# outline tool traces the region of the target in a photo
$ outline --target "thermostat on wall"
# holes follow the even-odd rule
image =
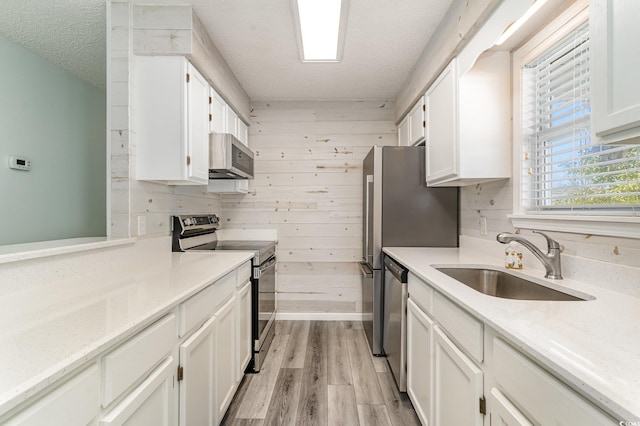
[[[26,171],[30,171],[31,169],[31,161],[24,157],[13,156],[9,157],[9,167],[13,169],[21,170]]]

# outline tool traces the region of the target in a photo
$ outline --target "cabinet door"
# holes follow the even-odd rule
[[[238,119],[237,120],[237,126],[238,138],[244,145],[248,146],[248,126],[242,120]]]
[[[176,424],[176,400],[177,394],[174,385],[174,376],[177,366],[177,362],[173,356],[169,356],[160,366],[155,369],[145,381],[132,392],[100,421],[101,426],[137,425],[144,426],[148,425],[171,426]]]
[[[232,134],[237,138],[239,138],[238,135],[238,121],[239,121],[236,113],[229,107],[227,109],[227,125],[226,132]]]
[[[189,79],[187,86],[188,118],[187,175],[187,179],[194,182],[208,184],[208,165],[209,161],[208,148],[209,120],[209,87],[208,83],[200,73],[190,64],[188,65]]]
[[[479,401],[483,394],[483,373],[468,357],[461,352],[443,332],[439,326],[434,326],[434,425],[439,426],[461,425],[478,426],[483,426],[483,416],[479,410]]]
[[[455,58],[441,74],[425,94],[426,112],[426,183],[434,183],[458,176],[458,145],[457,122],[457,90]]]
[[[251,314],[251,282],[247,281],[243,287],[239,291],[237,297],[237,308],[236,306],[237,318],[236,322],[237,328],[236,337],[238,366],[236,380],[236,384],[241,381],[245,370],[251,358],[252,351]]]
[[[236,352],[236,339],[235,294],[231,299],[220,308],[215,314],[217,322],[215,340],[215,375],[216,379],[215,396],[215,400],[218,419],[222,419],[233,397],[236,385],[236,365],[237,361]]]
[[[210,90],[210,112],[211,116],[210,121],[210,133],[226,133],[227,117],[227,104],[217,92],[212,88]]]
[[[422,425],[432,425],[431,415],[432,411],[432,395],[433,367],[432,363],[433,333],[434,322],[409,298],[407,317],[407,391]]]
[[[403,120],[398,127],[398,146],[406,146],[410,145],[410,117],[406,116]]]
[[[607,136],[606,141],[614,142],[640,136],[640,81],[637,77],[637,71],[640,67],[640,27],[637,20],[640,15],[640,1],[591,0],[590,13],[592,81],[592,122],[596,136]]]
[[[490,426],[532,426],[532,424],[497,388],[492,388],[490,398]]]
[[[197,425],[210,425],[217,424],[217,411],[214,403],[215,399],[215,377],[214,373],[215,353],[216,318],[212,317],[199,329],[180,346],[180,362],[183,373],[183,380],[179,382],[180,416],[180,426]]]
[[[410,136],[409,145],[412,145],[424,139],[425,135],[425,114],[424,97],[421,97],[417,103],[413,107],[409,114],[410,120]]]

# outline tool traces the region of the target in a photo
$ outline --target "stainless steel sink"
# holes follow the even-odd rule
[[[437,270],[481,293],[492,296],[501,298],[523,300],[566,301],[580,301],[591,300],[594,298],[586,294],[584,298],[562,292],[542,285],[521,277],[499,270],[485,268],[465,267],[436,267]]]

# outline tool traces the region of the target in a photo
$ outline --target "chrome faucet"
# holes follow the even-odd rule
[[[545,278],[556,279],[562,279],[560,255],[560,244],[542,232],[532,231],[545,237],[548,246],[548,250],[546,254],[542,252],[539,248],[525,238],[515,234],[503,232],[498,234],[496,237],[497,241],[504,244],[514,241],[519,243],[529,249],[543,264],[546,270]]]

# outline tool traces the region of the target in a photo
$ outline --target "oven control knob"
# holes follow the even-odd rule
[[[188,218],[184,219],[184,222],[185,226],[190,226],[192,224],[192,220],[191,218]]]

